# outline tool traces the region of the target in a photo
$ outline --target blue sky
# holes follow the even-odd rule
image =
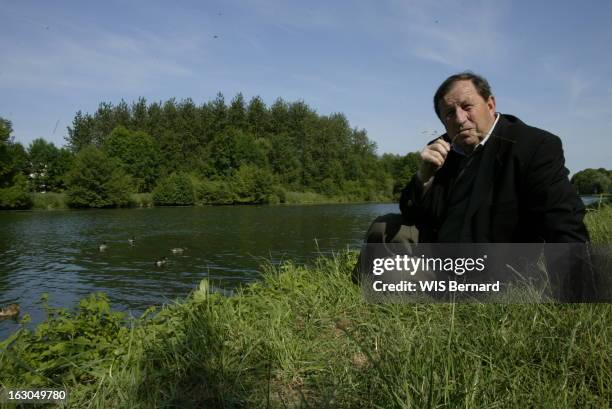
[[[190,97],[198,104],[211,100],[220,90],[228,101],[239,91],[248,99],[258,94],[270,105],[278,96],[290,101],[302,99],[321,114],[344,112],[353,127],[365,128],[380,152],[404,153],[420,150],[432,131],[443,131],[430,102],[436,87],[449,75],[468,68],[490,79],[500,112],[513,114],[530,124],[550,131],[562,137],[568,167],[572,173],[589,166],[612,168],[612,79],[612,1],[582,1],[336,1],[231,0],[194,2],[120,1],[91,2],[75,1],[0,1],[0,116],[12,120],[15,139],[26,145],[39,136],[61,146],[76,110],[94,112],[100,102],[132,101],[143,95],[149,102]]]

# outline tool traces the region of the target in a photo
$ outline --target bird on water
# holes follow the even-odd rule
[[[0,308],[0,320],[4,319],[15,318],[19,315],[20,309],[20,308],[19,304],[10,304],[4,308]]]

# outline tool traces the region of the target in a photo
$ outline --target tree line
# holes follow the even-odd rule
[[[63,192],[69,207],[113,207],[134,205],[134,194],[148,194],[155,205],[271,203],[285,202],[291,192],[312,193],[343,201],[377,201],[394,200],[419,167],[419,153],[377,155],[375,143],[369,139],[365,130],[352,128],[343,114],[320,115],[303,101],[287,102],[280,98],[268,107],[259,96],[247,102],[240,93],[227,104],[220,93],[211,101],[197,106],[191,99],[148,103],[143,97],[130,104],[122,100],[117,106],[104,101],[93,114],[77,111],[69,128],[65,147],[60,148],[41,138],[34,140],[27,148],[14,140],[11,122],[0,117],[0,209],[26,209],[32,207],[34,192]],[[601,168],[581,170],[570,179],[579,194],[609,193],[612,189],[612,171]]]
[[[32,192],[63,192],[70,207],[106,207],[129,206],[135,193],[150,194],[155,205],[267,203],[285,202],[289,192],[309,192],[344,201],[380,201],[393,199],[417,170],[419,162],[418,153],[377,155],[375,143],[369,139],[365,130],[352,128],[343,114],[320,115],[303,101],[287,102],[279,98],[269,107],[257,96],[247,103],[240,93],[227,104],[221,93],[211,101],[197,106],[191,99],[148,103],[143,97],[130,104],[122,100],[119,104],[101,103],[93,114],[77,111],[69,128],[65,147],[59,148],[41,138],[35,140],[27,148],[13,141],[11,122],[2,118],[0,125],[0,208],[27,208],[32,206]]]
[[[583,195],[592,194],[607,194],[612,193],[612,170],[607,170],[603,168],[594,169],[592,168],[588,168],[574,174],[571,179],[571,182],[575,187],[578,193]]]

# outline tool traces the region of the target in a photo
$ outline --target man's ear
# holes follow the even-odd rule
[[[488,100],[487,101],[487,106],[490,112],[495,116],[496,110],[496,104],[495,97],[492,95],[490,95]]]

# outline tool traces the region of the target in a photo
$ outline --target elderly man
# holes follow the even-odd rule
[[[445,134],[429,143],[420,153],[422,161],[419,170],[402,192],[400,200],[401,215],[393,214],[382,216],[375,220],[367,234],[366,243],[404,243],[404,249],[411,254],[412,243],[586,243],[590,239],[583,221],[585,208],[569,182],[560,139],[549,132],[527,125],[514,116],[497,113],[495,99],[485,78],[466,71],[450,77],[441,84],[434,96],[434,110],[446,129]],[[560,290],[554,295],[559,299],[569,301],[584,300],[592,293],[594,286],[586,256],[583,247],[572,245],[570,252],[561,247],[548,245],[545,250]],[[506,248],[515,252],[530,246]],[[537,259],[537,251],[529,257]]]
[[[440,86],[434,96],[434,108],[447,133],[428,144],[421,152],[422,165],[419,171],[402,192],[400,202],[401,216],[386,215],[376,220],[368,233],[367,241],[372,242],[495,243],[588,242],[588,234],[583,222],[584,206],[569,182],[560,139],[551,133],[527,125],[514,116],[497,113],[495,99],[485,78],[465,71],[447,78]]]

